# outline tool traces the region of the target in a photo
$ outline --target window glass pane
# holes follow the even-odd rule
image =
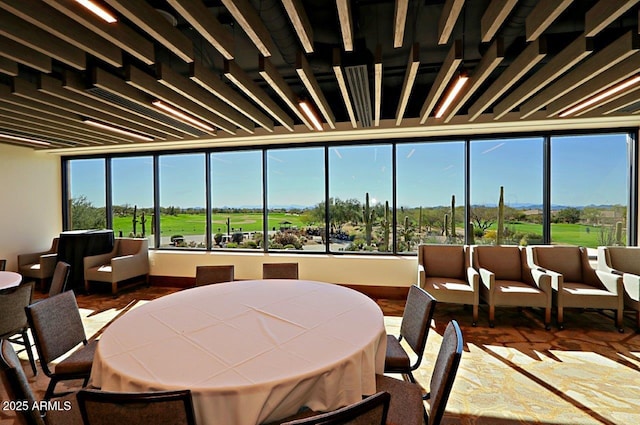
[[[262,162],[262,151],[239,151],[231,152],[214,153],[210,155],[211,173],[211,189],[213,248],[254,249],[262,247],[263,223]]]
[[[418,243],[443,243],[460,244],[464,243],[464,185],[465,179],[464,168],[465,142],[435,142],[431,143],[397,144],[396,162],[398,215],[397,213],[397,252],[416,252]]]
[[[300,148],[298,149],[276,149],[267,151],[267,177],[269,250],[300,250],[325,251],[324,235],[324,218],[325,214],[324,205],[324,148]]]
[[[101,158],[97,159],[81,159],[69,161],[69,177],[68,186],[70,199],[68,200],[69,204],[69,213],[68,222],[70,225],[70,230],[91,229],[104,229],[106,226],[106,206],[105,165],[105,159]]]
[[[384,229],[381,222],[384,218],[384,207],[386,202],[392,203],[392,145],[377,145],[375,146],[351,146],[333,147],[329,149],[329,178],[330,214],[329,218],[331,251],[365,251],[380,252],[379,248],[385,249]]]
[[[153,221],[153,160],[152,156],[140,157],[112,158],[111,162],[112,178],[112,211],[113,229],[116,236],[143,237],[149,238],[149,246],[154,248]]]
[[[553,137],[551,141],[552,160],[551,197],[551,239],[553,244],[566,244],[584,246],[592,248],[602,245],[626,245],[626,229],[628,189],[627,171],[629,166],[627,150],[628,134],[604,134],[598,135]]]
[[[172,246],[182,248],[206,248],[206,211],[205,188],[205,154],[180,154],[178,155],[164,155],[159,157],[160,225],[161,239],[160,246]]]
[[[473,225],[474,244],[499,244],[518,245],[538,244],[543,242],[542,214],[543,164],[543,138],[521,138],[519,139],[503,139],[472,141],[470,148],[471,159],[470,179],[471,221]],[[503,191],[503,215],[502,236],[499,231],[499,206],[501,187]]]

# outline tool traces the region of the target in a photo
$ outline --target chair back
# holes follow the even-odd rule
[[[390,394],[386,392],[379,392],[356,403],[327,413],[321,414],[307,418],[295,420],[283,423],[280,425],[385,425],[389,408]]]
[[[195,425],[195,417],[190,390],[152,392],[148,393],[117,393],[85,389],[78,392],[77,398],[84,425],[140,424],[167,425]]]
[[[483,268],[494,273],[496,280],[522,281],[522,274],[523,276],[521,251],[518,246],[477,246],[473,248],[473,261],[475,269]]]
[[[58,252],[59,238],[60,237],[56,237],[52,239],[52,244],[48,252],[51,253],[56,253]]]
[[[569,282],[582,282],[582,268],[580,248],[576,246],[535,246],[531,247],[533,255],[533,260],[536,265],[549,270],[559,273],[563,275],[564,281]]]
[[[86,336],[74,293],[73,291],[66,291],[52,297],[43,299],[26,307],[27,318],[31,328],[42,367],[46,374],[50,375],[48,363],[73,349],[77,344],[86,343]]]
[[[8,394],[10,400],[28,403],[29,408],[25,409],[16,409],[16,414],[18,419],[18,423],[22,425],[44,425],[44,422],[38,409],[32,409],[36,400],[23,369],[20,361],[15,351],[10,343],[7,339],[0,340],[0,376],[3,384]]]
[[[409,290],[400,329],[400,336],[405,339],[414,352],[418,355],[418,360],[416,364],[420,363],[426,344],[428,334],[435,309],[436,301],[432,296],[423,289],[413,284]]]
[[[440,277],[466,280],[466,269],[469,265],[469,260],[464,246],[460,245],[425,245],[419,245],[418,255],[419,253],[419,263],[424,267],[425,271],[426,277]]]
[[[263,263],[263,279],[298,279],[298,263]]]
[[[49,291],[49,297],[56,295],[65,291],[67,282],[71,271],[71,266],[67,263],[62,261],[58,261],[52,278],[51,285]]]
[[[6,270],[6,266],[7,260],[5,259],[0,259],[0,271],[4,271]]]
[[[140,238],[117,238],[116,243],[118,246],[116,252],[116,256],[120,256],[133,255],[140,253],[142,251],[148,251],[148,240]]]
[[[609,268],[625,273],[640,275],[640,247],[602,247],[598,247],[598,262],[599,268],[605,270]]]
[[[226,282],[230,282],[234,280],[234,265],[214,265],[212,266],[196,266],[196,281],[195,285],[199,286]]]
[[[25,312],[25,307],[31,303],[34,284],[33,280],[20,285],[0,291],[0,337],[9,337],[27,328],[28,324]]]
[[[444,333],[441,345],[434,366],[430,383],[429,404],[430,404],[428,425],[436,425],[441,422],[451,390],[455,380],[463,349],[463,337],[458,323],[453,319],[447,326]]]

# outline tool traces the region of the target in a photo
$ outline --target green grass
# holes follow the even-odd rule
[[[600,227],[580,224],[551,223],[551,239],[553,244],[560,244],[575,245],[596,248],[600,243]],[[518,233],[533,233],[542,235],[542,225],[531,223],[517,223],[513,224],[507,224],[507,227]],[[489,228],[495,230],[495,224]]]

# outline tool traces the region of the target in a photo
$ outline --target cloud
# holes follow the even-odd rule
[[[505,145],[504,141],[503,143],[500,143],[482,152],[481,153],[481,154],[485,154],[497,149],[498,149]]]

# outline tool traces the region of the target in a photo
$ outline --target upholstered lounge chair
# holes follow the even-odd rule
[[[640,332],[640,247],[598,247],[598,268],[596,272],[599,276],[605,273],[611,273],[622,276],[624,291],[624,303],[626,307],[636,311],[636,327],[638,332]]]
[[[544,323],[546,329],[550,329],[552,298],[550,276],[538,270],[531,270],[527,263],[526,251],[518,246],[476,246],[472,249],[474,266],[478,271],[481,279],[480,292],[481,297],[489,306],[489,326],[494,327],[495,311],[496,306],[539,307],[544,309]]]
[[[144,283],[148,284],[149,273],[148,240],[139,238],[116,238],[112,252],[93,256],[84,257],[84,269],[85,291],[89,292],[91,282],[105,282],[111,284],[111,292],[115,295],[118,290],[118,283],[138,277],[144,277]]]
[[[602,271],[598,274],[590,264],[586,248],[573,246],[534,246],[527,247],[528,259],[532,268],[536,268],[550,276],[557,309],[557,320],[559,328],[564,329],[564,308],[583,308],[610,309],[615,311],[615,323],[621,333],[623,330],[623,317],[624,295],[622,276]]]
[[[478,318],[479,290],[479,275],[470,265],[469,247],[460,245],[425,245],[418,246],[418,274],[417,278],[420,286],[439,302],[471,305],[473,309],[473,319],[472,326],[476,325]]]
[[[53,276],[57,262],[57,252],[59,239],[57,237],[53,239],[51,247],[46,251],[18,255],[18,271],[23,277],[27,278],[36,279],[39,284],[41,289],[45,290],[47,280]]]

